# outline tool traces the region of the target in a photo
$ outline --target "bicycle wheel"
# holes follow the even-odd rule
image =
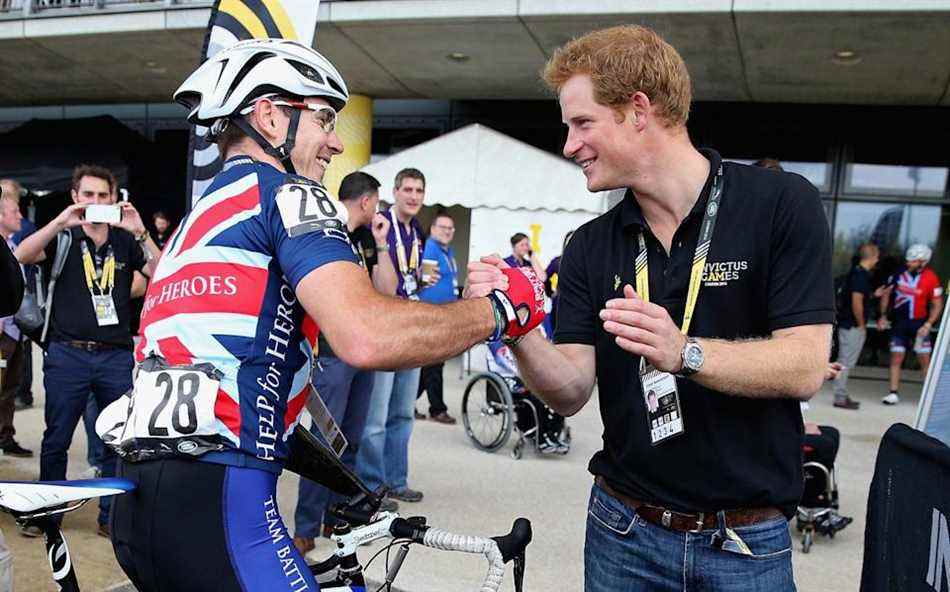
[[[506,443],[512,431],[514,414],[512,398],[508,389],[504,382],[492,373],[481,373],[472,378],[464,392],[462,403],[462,419],[466,433],[477,448],[489,452],[495,451]]]

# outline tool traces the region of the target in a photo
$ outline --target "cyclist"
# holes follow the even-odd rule
[[[900,400],[898,392],[902,365],[906,350],[912,348],[917,355],[922,372],[926,375],[929,365],[932,348],[930,333],[943,308],[943,290],[937,274],[927,266],[933,251],[925,244],[913,244],[907,250],[905,256],[905,266],[888,279],[889,288],[881,297],[878,329],[885,329],[888,306],[893,295],[893,323],[890,344],[889,392],[881,401],[887,405],[896,405]]]
[[[319,184],[330,161],[344,149],[334,130],[336,116],[348,99],[346,83],[333,65],[316,51],[289,40],[249,40],[222,51],[201,65],[176,92],[175,99],[189,109],[188,121],[209,128],[225,159],[223,169],[169,239],[146,295],[136,358],[139,364],[131,406],[126,405],[125,429],[113,443],[124,456],[118,473],[138,483],[135,493],[117,498],[111,527],[117,560],[138,590],[240,590],[244,591],[311,590],[319,589],[287,533],[276,504],[276,482],[288,452],[288,441],[308,394],[312,348],[319,327],[338,357],[359,368],[410,368],[446,359],[489,337],[518,338],[543,320],[543,287],[530,273],[511,273],[488,298],[439,306],[397,300],[377,293],[359,264],[346,234],[346,212]]]

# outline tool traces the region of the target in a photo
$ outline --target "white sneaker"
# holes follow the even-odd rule
[[[882,403],[886,405],[895,405],[899,403],[900,399],[899,395],[895,392],[890,392],[888,395],[882,398]]]
[[[100,468],[95,466],[91,466],[81,473],[82,479],[96,479],[101,478],[102,474]]]

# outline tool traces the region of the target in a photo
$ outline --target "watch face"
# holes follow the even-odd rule
[[[699,347],[692,344],[687,347],[684,358],[684,362],[692,369],[698,369],[703,364],[704,358],[703,350]]]

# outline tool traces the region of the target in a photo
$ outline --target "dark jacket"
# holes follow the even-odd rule
[[[24,282],[19,265],[9,248],[5,240],[0,240],[0,317],[9,316],[16,313],[22,299],[24,288]]]

